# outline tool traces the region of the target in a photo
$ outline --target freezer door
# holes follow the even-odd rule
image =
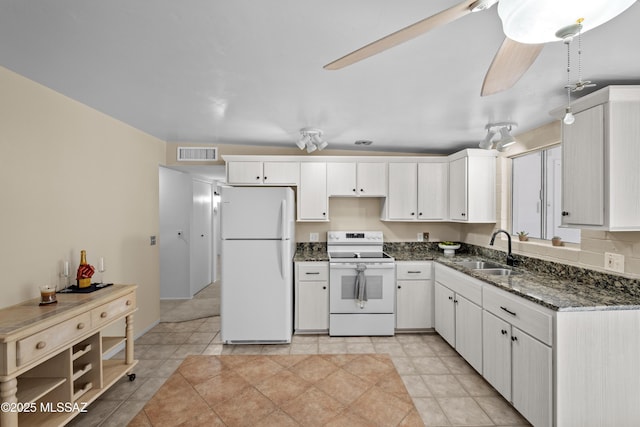
[[[221,300],[221,334],[223,342],[228,343],[252,342],[257,343],[281,343],[290,342],[293,328],[293,267],[290,241],[268,240],[257,241],[245,240],[223,240],[222,245]]]
[[[226,187],[221,189],[221,239],[291,239],[294,225],[294,203],[293,192],[290,188],[266,187]]]

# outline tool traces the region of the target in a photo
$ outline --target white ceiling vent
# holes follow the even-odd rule
[[[217,147],[177,147],[177,161],[218,161],[218,152]]]

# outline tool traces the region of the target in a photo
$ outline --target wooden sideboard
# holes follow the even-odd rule
[[[133,314],[136,310],[136,285],[114,285],[91,293],[81,294],[57,294],[58,303],[40,306],[38,298],[0,310],[0,427],[31,426],[60,426],[66,424],[124,375],[129,375],[130,380],[136,379],[132,371],[137,362],[134,358],[133,325]],[[125,326],[122,336],[113,337],[103,335],[104,328],[124,318]],[[125,359],[103,359],[104,355],[125,342]]]

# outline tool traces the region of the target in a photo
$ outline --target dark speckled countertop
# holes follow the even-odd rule
[[[516,256],[518,263],[514,269],[519,274],[507,276],[497,276],[485,274],[480,270],[472,270],[461,266],[456,262],[465,261],[490,260],[505,265],[504,252],[464,244],[454,257],[445,257],[435,243],[402,242],[404,243],[385,243],[384,250],[398,261],[409,261],[432,260],[462,272],[482,281],[556,311],[625,310],[640,310],[640,281],[553,262],[544,261],[522,256]],[[325,244],[299,244],[294,261],[328,261]]]

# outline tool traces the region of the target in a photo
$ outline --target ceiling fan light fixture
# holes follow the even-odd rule
[[[328,146],[328,142],[326,141],[321,141],[317,146],[318,150],[321,151],[327,147]]]
[[[489,150],[494,148],[501,152],[506,151],[509,147],[517,142],[515,138],[510,133],[513,127],[517,126],[517,123],[513,122],[499,122],[495,123],[490,123],[485,126],[487,130],[487,134],[483,140],[479,144],[480,148]],[[499,139],[495,140],[496,135],[499,135]]]
[[[575,121],[575,117],[572,113],[570,107],[566,107],[565,111],[566,111],[563,121],[566,125],[570,125],[574,123]]]
[[[502,22],[505,35],[509,38],[518,42],[528,44],[536,44],[557,41],[556,32],[559,29],[583,19],[582,26],[582,33],[605,23],[623,12],[636,2],[633,0],[594,0],[590,1],[578,0],[564,0],[560,2],[556,0],[501,0],[498,4],[498,13]]]
[[[303,135],[296,143],[297,147],[301,150],[305,149],[306,145],[309,140],[309,139],[308,135]]]

